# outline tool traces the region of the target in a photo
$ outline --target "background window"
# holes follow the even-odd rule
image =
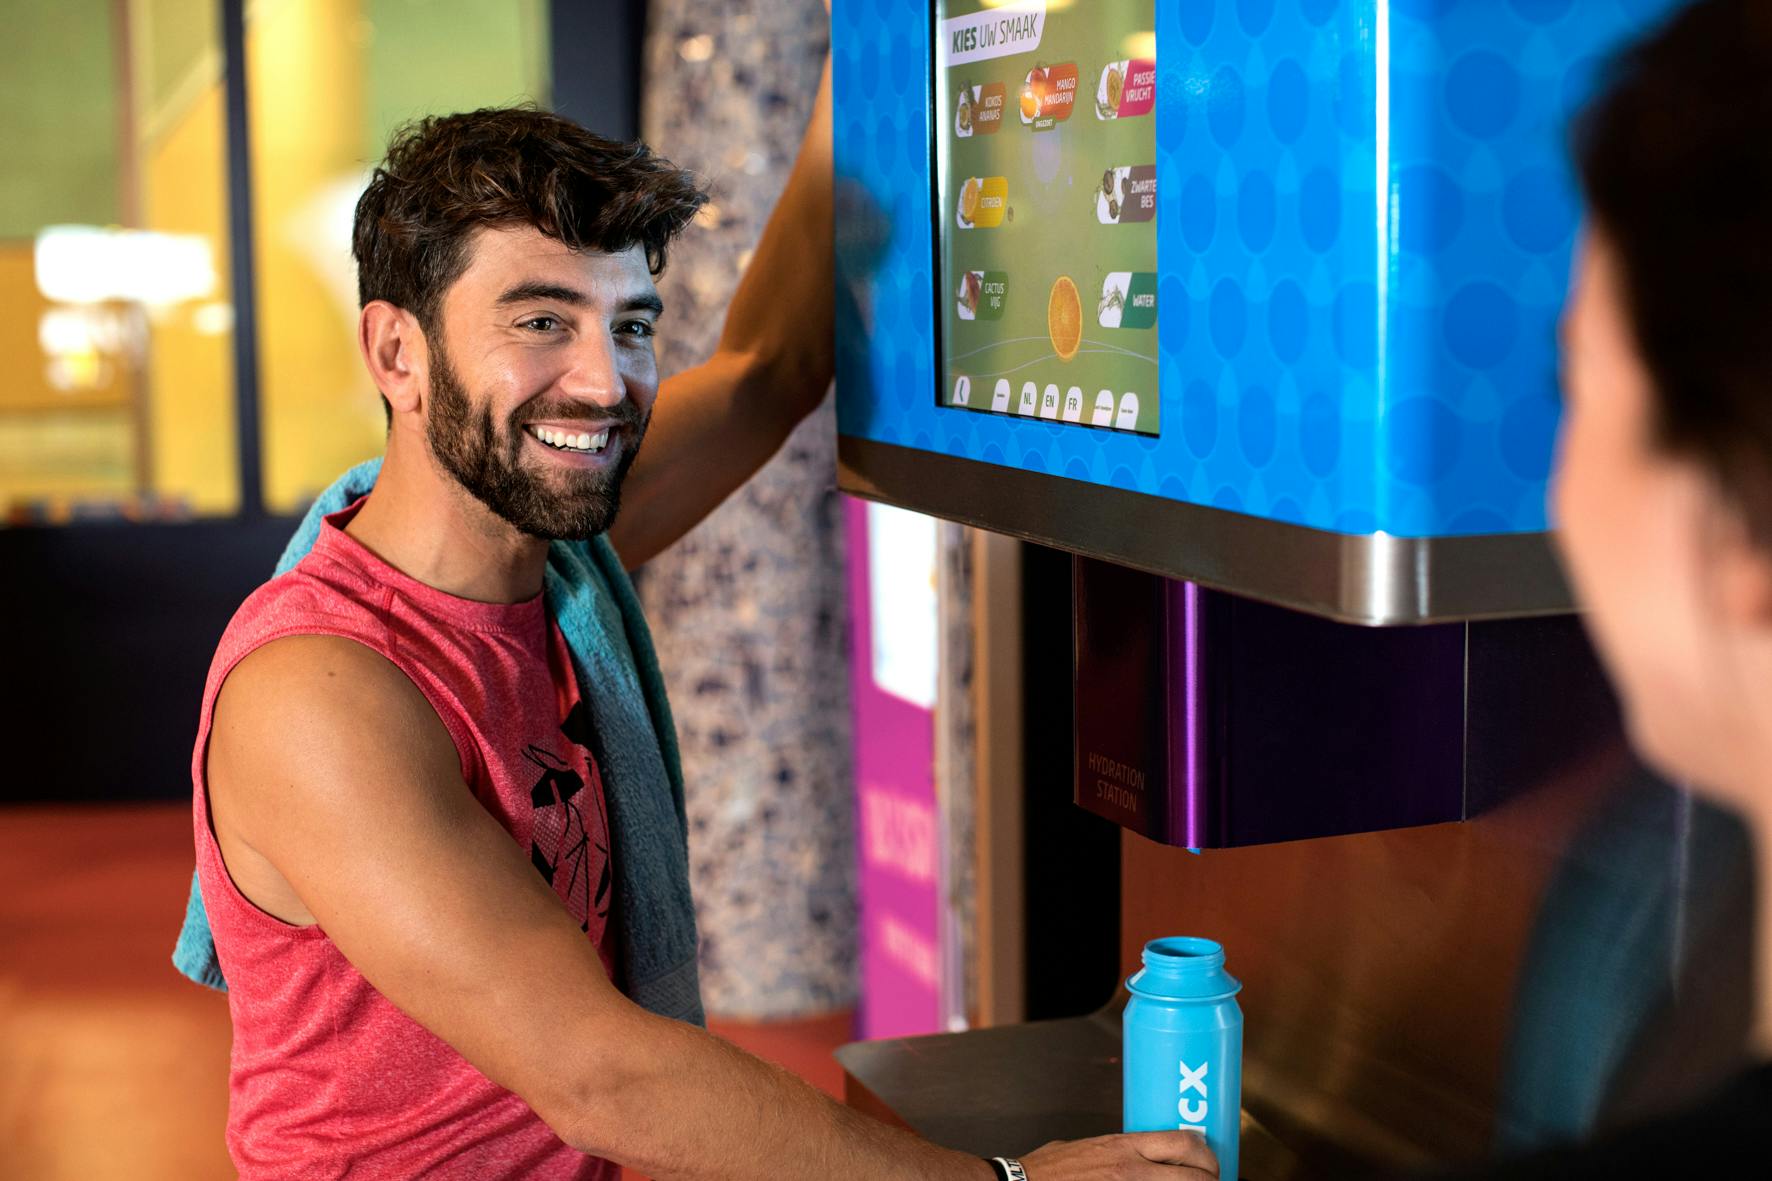
[[[238,508],[231,357],[233,312],[227,283],[225,157],[218,11],[206,0],[64,0],[13,7],[0,51],[0,139],[9,149],[0,181],[0,507],[14,523],[117,516],[149,518],[232,513]]]

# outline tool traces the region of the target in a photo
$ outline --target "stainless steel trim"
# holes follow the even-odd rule
[[[1427,538],[1342,534],[845,435],[839,437],[839,487],[845,492],[1337,620],[1376,627],[1568,613],[1574,609],[1569,589],[1545,533]]]

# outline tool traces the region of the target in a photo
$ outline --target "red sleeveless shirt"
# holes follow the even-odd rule
[[[233,1027],[227,1143],[242,1178],[506,1178],[613,1181],[615,1167],[569,1148],[520,1098],[495,1084],[373,988],[317,926],[295,927],[255,907],[232,883],[209,823],[205,775],[206,751],[216,697],[228,674],[251,650],[285,635],[325,634],[360,642],[395,664],[424,694],[456,744],[463,778],[478,800],[526,851],[611,967],[607,921],[613,880],[602,786],[589,746],[588,721],[563,639],[539,596],[517,604],[487,604],[450,596],[409,577],[376,557],[343,530],[359,505],[327,518],[313,549],[297,566],[250,595],[226,629],[209,673],[193,761],[194,825],[200,886],[228,991]]]

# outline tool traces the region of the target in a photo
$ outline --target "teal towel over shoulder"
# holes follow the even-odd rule
[[[617,985],[635,1002],[657,1014],[698,1024],[705,1023],[699,991],[695,918],[689,886],[684,788],[674,726],[662,677],[640,603],[625,570],[607,539],[600,535],[587,542],[552,542],[544,582],[545,600],[570,649],[580,691],[594,721],[594,751],[604,783],[616,872],[612,919],[619,941]],[[378,457],[347,472],[314,503],[292,537],[275,571],[278,576],[290,570],[316,544],[324,517],[345,507],[372,489],[382,463]],[[197,983],[226,990],[195,873],[186,913],[172,959],[179,971]]]

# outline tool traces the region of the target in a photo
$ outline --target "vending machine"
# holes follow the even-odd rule
[[[1073,551],[1076,555],[1077,802],[1172,844],[1239,844],[1463,818],[1485,755],[1467,747],[1491,714],[1518,709],[1518,691],[1484,670],[1529,660],[1536,633],[1505,622],[1571,611],[1548,531],[1546,493],[1558,419],[1557,326],[1580,229],[1569,137],[1609,49],[1668,9],[1667,0],[1403,3],[1312,0],[954,0],[940,4],[839,2],[833,8],[837,172],[845,206],[838,228],[840,484],[852,493]],[[1579,701],[1589,668],[1532,672],[1537,691]]]

